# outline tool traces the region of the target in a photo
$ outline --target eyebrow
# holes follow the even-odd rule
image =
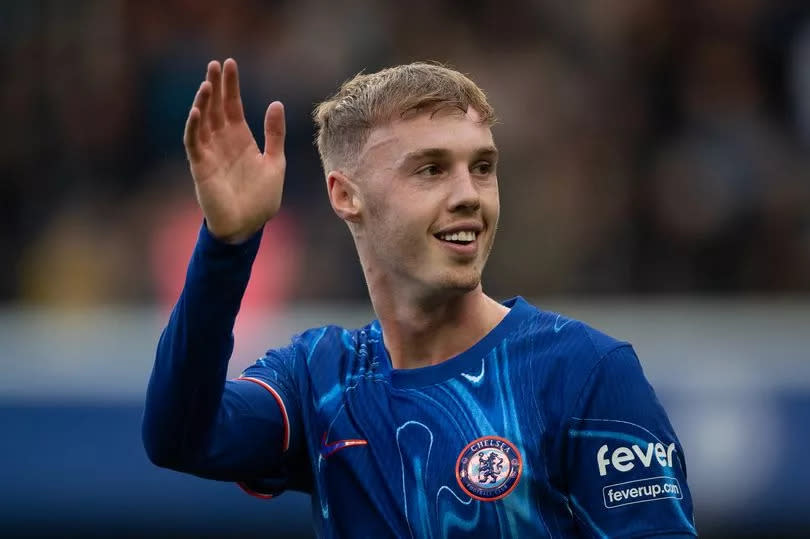
[[[407,153],[401,160],[401,164],[405,164],[422,159],[441,159],[446,158],[453,153],[445,148],[426,148]],[[498,149],[494,146],[487,146],[476,149],[473,153],[477,158],[484,157],[494,159],[498,157]]]

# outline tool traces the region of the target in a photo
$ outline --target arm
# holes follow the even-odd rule
[[[185,287],[159,340],[155,363],[148,387],[143,426],[143,439],[148,456],[157,465],[217,479],[239,480],[249,473],[268,473],[267,466],[279,460],[283,447],[285,423],[281,410],[265,389],[246,382],[226,382],[227,363],[233,348],[232,329],[260,237],[258,233],[243,245],[233,246],[219,242],[203,227],[189,267]]]
[[[228,59],[222,69],[217,61],[209,63],[206,80],[201,84],[189,114],[184,139],[197,196],[206,219],[189,266],[185,287],[159,342],[155,365],[149,382],[143,425],[143,440],[148,455],[155,464],[216,479],[239,480],[280,475],[285,436],[289,438],[289,418],[272,394],[260,385],[247,381],[225,382],[227,363],[233,348],[232,329],[258,247],[262,227],[279,210],[285,165],[283,150],[284,128],[283,107],[276,101],[269,106],[265,118],[265,150],[261,154],[245,121],[240,97],[236,62]]]
[[[563,433],[567,491],[572,512],[585,535],[614,537],[696,536],[691,495],[686,482],[686,469],[683,450],[666,415],[653,390],[645,378],[637,358],[631,347],[626,344],[606,354],[594,367],[568,417],[567,427]]]

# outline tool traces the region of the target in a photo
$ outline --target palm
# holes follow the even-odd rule
[[[261,153],[246,123],[239,94],[237,68],[234,60],[226,60],[221,74],[218,62],[211,62],[208,67],[207,79],[200,87],[189,115],[184,138],[198,199],[212,233],[223,240],[235,243],[246,239],[277,213],[280,207],[285,169],[284,145],[284,118],[282,104],[274,102],[268,108],[265,120],[265,150]]]

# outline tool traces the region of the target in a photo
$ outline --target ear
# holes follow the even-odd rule
[[[332,170],[327,177],[327,186],[329,198],[333,209],[338,216],[345,221],[358,223],[362,206],[362,202],[359,195],[358,186],[341,172]]]

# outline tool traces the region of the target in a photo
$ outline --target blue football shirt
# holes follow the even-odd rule
[[[404,370],[392,369],[378,320],[354,330],[333,326],[311,329],[293,338],[289,346],[269,351],[235,381],[224,381],[232,344],[232,327],[258,245],[258,235],[245,244],[233,247],[218,242],[203,228],[188,271],[186,285],[161,340],[148,392],[143,437],[149,455],[157,464],[211,478],[239,482],[245,490],[261,497],[275,497],[288,488],[309,492],[319,537],[641,537],[649,535],[696,536],[683,450],[630,345],[614,339],[582,323],[538,309],[519,297],[504,302],[511,310],[491,332],[467,351],[436,366]]]

